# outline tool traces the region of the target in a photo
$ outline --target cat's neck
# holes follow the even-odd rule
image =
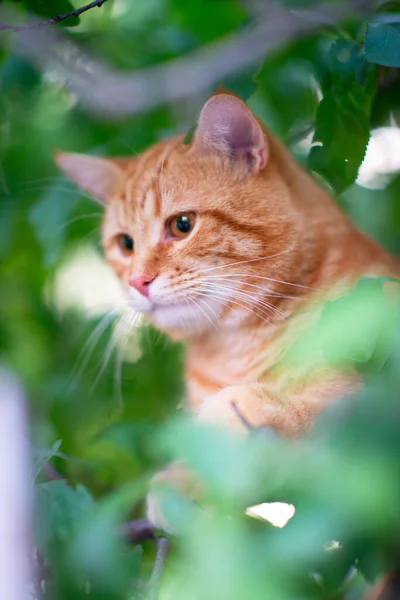
[[[240,385],[256,381],[268,367],[273,365],[277,360],[279,352],[279,345],[278,340],[286,327],[286,321],[282,319],[272,319],[270,323],[263,319],[256,319],[253,315],[237,324],[230,323],[208,331],[200,336],[193,336],[187,341],[186,370],[186,380],[188,388],[188,397],[190,405],[195,406],[207,396],[214,393],[227,386]]]

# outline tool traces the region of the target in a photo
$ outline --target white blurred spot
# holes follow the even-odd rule
[[[384,127],[373,130],[364,160],[359,170],[358,177],[356,181],[359,185],[372,189],[383,189],[392,175],[400,170],[400,129],[394,126],[392,127]]]
[[[66,258],[65,262],[58,270],[53,281],[47,291],[46,295],[49,301],[54,304],[60,313],[72,308],[79,310],[88,316],[98,316],[124,306],[124,296],[119,283],[111,268],[95,251],[91,246],[82,246]]]
[[[246,514],[254,518],[268,521],[273,525],[280,528],[284,527],[287,523],[295,514],[295,509],[294,505],[278,502],[272,503],[264,503],[250,507],[246,509]]]

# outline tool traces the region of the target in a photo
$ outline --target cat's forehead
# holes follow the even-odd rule
[[[131,175],[127,178],[124,197],[131,207],[136,219],[144,220],[166,216],[174,212],[193,209],[201,196],[203,191],[207,192],[210,182],[207,176],[207,169],[202,167],[201,161],[197,161],[188,156],[181,143],[177,145],[158,145],[138,158],[134,170]]]

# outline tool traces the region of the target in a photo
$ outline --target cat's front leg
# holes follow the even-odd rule
[[[201,423],[213,424],[244,434],[249,433],[249,426],[257,428],[270,426],[278,432],[291,437],[299,435],[305,432],[313,422],[315,415],[313,410],[303,402],[288,397],[284,397],[263,383],[256,383],[247,385],[229,386],[206,398],[200,406],[197,413],[197,420]],[[153,478],[150,492],[147,501],[147,514],[152,523],[165,531],[173,533],[172,529],[165,516],[162,507],[162,497],[157,489],[165,485],[171,486],[188,498],[194,499],[199,497],[200,487],[199,483],[186,467],[181,463],[174,463]]]
[[[198,422],[216,424],[234,431],[245,433],[249,431],[249,426],[256,428],[269,426],[284,435],[290,437],[300,435],[309,429],[315,420],[315,410],[299,399],[283,395],[262,382],[252,384],[227,387],[205,399],[198,409]]]

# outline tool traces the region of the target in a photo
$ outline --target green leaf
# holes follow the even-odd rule
[[[368,23],[365,38],[365,48],[366,56],[369,62],[390,67],[400,67],[400,2],[389,2],[380,7],[378,14]]]
[[[68,486],[66,482],[59,480],[35,485],[36,497],[36,517],[35,521],[36,529],[36,536],[35,540],[40,550],[45,551],[48,546],[55,542],[63,542],[68,540],[71,536],[79,519],[94,505],[92,496],[82,485],[78,485],[76,489]]]
[[[120,514],[111,506],[106,504],[98,507],[89,517],[81,521],[69,551],[69,558],[75,572],[84,580],[90,580],[92,593],[97,598],[97,593],[102,595],[99,597],[116,598],[125,597],[127,588],[136,578],[139,572],[142,556],[142,550],[141,546],[131,547],[127,546],[120,533]]]
[[[182,26],[186,28],[202,42],[206,42],[225,35],[233,31],[243,23],[247,16],[246,11],[241,3],[236,0],[217,0],[192,0],[188,3],[187,0],[171,0],[171,7],[176,21]]]
[[[288,348],[283,363],[287,368],[299,368],[298,378],[305,376],[314,370],[328,365],[332,366],[355,365],[362,368],[368,365],[370,369],[380,369],[385,362],[393,347],[393,329],[399,319],[398,308],[398,298],[387,289],[385,284],[387,278],[371,278],[362,278],[351,291],[334,300],[326,302],[321,311],[317,308],[314,314],[310,312],[310,321],[308,327],[302,331]]]
[[[61,445],[61,440],[57,440],[50,449],[34,449],[34,454],[33,479],[35,480],[42,470],[45,464],[48,463],[51,458],[58,454],[59,449]]]
[[[30,13],[48,18],[65,14],[76,10],[70,0],[53,0],[50,2],[47,0],[23,0],[23,4]],[[80,21],[79,17],[70,17],[60,22],[61,25],[66,26],[74,26],[78,25]]]
[[[340,39],[332,47],[329,55],[330,83],[324,91],[324,96],[318,108],[313,143],[309,157],[309,165],[311,169],[324,176],[339,193],[355,181],[368,144],[370,132],[370,115],[376,87],[376,71],[368,62],[360,45],[352,41]]]
[[[268,56],[255,78],[258,85],[255,96],[260,99],[260,112],[269,109],[270,114],[265,114],[265,120],[274,132],[284,139],[289,138],[293,129],[300,130],[314,123],[318,104],[318,98],[316,82],[317,76],[317,67],[313,54],[316,53],[314,40],[299,40],[288,49],[283,50],[272,56]]]
[[[71,191],[76,188],[67,181],[63,187],[60,186],[61,181],[51,187],[36,204],[35,203],[29,212],[29,219],[35,233],[42,247],[46,265],[52,265],[59,257],[62,251],[66,237],[67,231],[68,218],[79,201],[79,193],[71,195]]]

